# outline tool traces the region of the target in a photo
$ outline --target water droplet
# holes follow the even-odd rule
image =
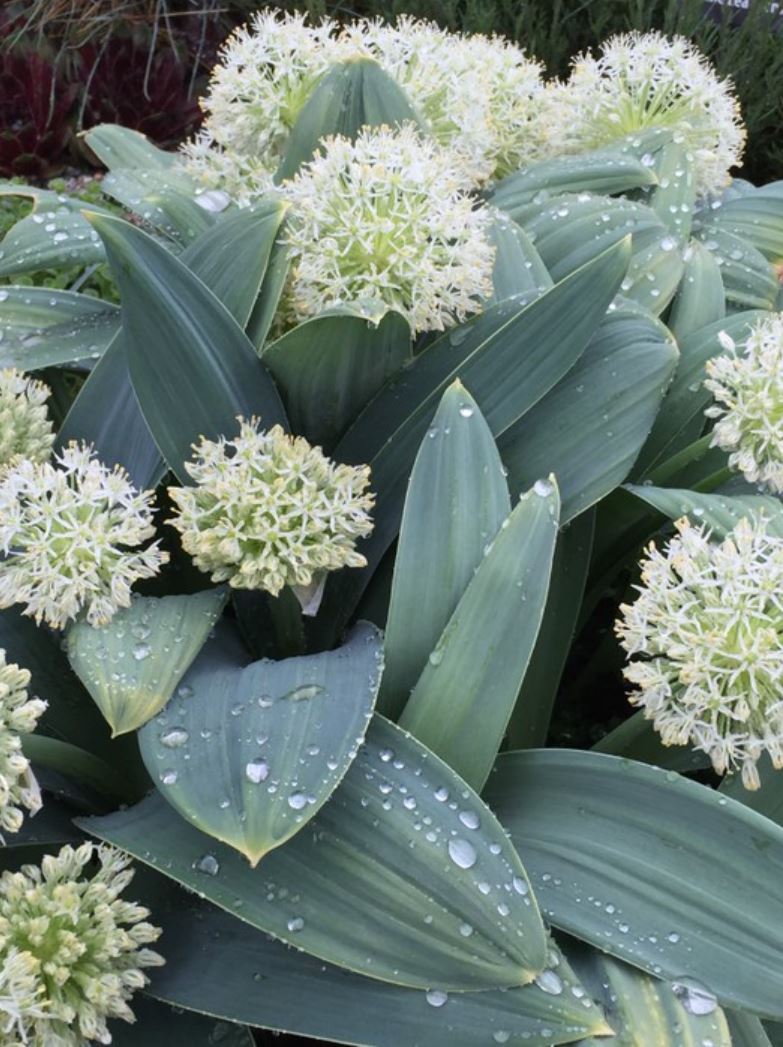
[[[535,984],[544,992],[551,995],[559,995],[563,989],[563,984],[559,975],[554,970],[546,969],[535,978]]]
[[[474,830],[479,828],[480,824],[479,816],[474,811],[461,811],[458,816],[460,822],[467,828]]]
[[[267,779],[269,772],[269,767],[267,761],[262,758],[257,758],[246,763],[245,774],[246,778],[253,784],[259,784]]]
[[[161,744],[168,748],[178,748],[185,744],[188,740],[189,734],[185,729],[179,728],[171,728],[161,733],[160,738]]]
[[[476,864],[477,856],[475,849],[467,840],[457,837],[448,841],[448,854],[454,864],[463,869],[470,869]]]
[[[655,162],[655,158],[653,154],[649,153],[644,153],[640,159],[640,163],[645,167],[650,168],[654,166]]]
[[[289,692],[284,696],[287,700],[294,701],[311,700],[323,692],[324,688],[319,685],[311,684],[298,687]]]
[[[220,868],[219,863],[215,856],[211,854],[204,854],[195,864],[195,868],[201,872],[211,876],[216,876]]]
[[[529,887],[525,880],[519,877],[514,877],[512,881],[512,887],[516,893],[522,896],[526,896],[529,892]]]
[[[172,785],[176,783],[178,776],[177,772],[174,770],[166,770],[161,773],[160,778],[161,782],[165,785]]]
[[[287,921],[287,928],[289,932],[294,933],[300,931],[304,928],[305,922],[302,917],[294,917]]]
[[[533,489],[535,494],[541,497],[546,497],[552,494],[554,490],[553,484],[549,480],[539,479],[534,482]]]
[[[501,1044],[507,1043],[510,1038],[510,1032],[503,1030],[496,1030],[493,1034],[493,1039],[496,1043]]]
[[[387,748],[383,748],[385,749],[380,750],[379,755],[381,761],[386,762],[390,762],[394,757],[394,750]]]
[[[132,654],[134,659],[138,661],[146,659],[151,652],[151,648],[149,644],[145,643],[137,643],[133,648]]]
[[[474,930],[470,924],[466,923],[461,923],[459,930],[461,936],[465,937],[469,937],[473,934]]]
[[[680,941],[680,935],[675,932],[671,932],[667,937],[667,939],[670,943],[675,944]]]
[[[440,666],[444,656],[442,648],[437,648],[431,652],[428,659],[430,664],[434,667]]]
[[[439,990],[429,990],[426,994],[426,1000],[429,1005],[438,1008],[444,1006],[448,1001],[448,995],[445,991]]]
[[[474,415],[474,408],[471,406],[466,404],[459,408],[459,412],[460,416],[467,419]]]
[[[672,990],[689,1013],[696,1015],[706,1015],[714,1012],[717,1008],[717,999],[710,991],[694,979],[688,977],[684,977],[672,982]]]
[[[294,792],[288,798],[288,805],[295,810],[300,810],[306,806],[307,802],[307,798],[304,793],[298,792]]]
[[[676,249],[677,245],[677,241],[672,237],[664,237],[660,242],[660,246],[663,251],[668,252]]]
[[[197,194],[195,198],[195,202],[206,211],[218,213],[226,209],[231,202],[230,196],[222,190],[212,189]]]
[[[449,792],[447,788],[441,785],[433,794],[435,799],[439,802],[443,802],[447,801],[449,796]]]

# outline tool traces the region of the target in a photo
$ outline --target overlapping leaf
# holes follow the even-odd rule
[[[301,830],[325,803],[344,776],[363,739],[374,706],[382,664],[380,635],[365,623],[355,629],[345,644],[335,651],[278,661],[262,660],[242,668],[216,665],[207,646],[174,698],[139,734],[141,753],[148,770],[166,800],[197,828],[239,850],[255,866],[263,856]]]
[[[544,912],[552,924],[644,970],[680,983],[686,975],[697,983],[699,992],[726,1004],[778,1019],[783,1018],[783,944],[777,930],[783,923],[783,828],[709,788],[668,771],[598,753],[563,750],[533,750],[501,756],[485,791],[486,799],[508,828],[527,864]]]
[[[237,852],[191,827],[156,793],[133,809],[79,823],[90,832],[117,845],[253,925],[328,962],[386,981],[426,989],[482,989],[517,986],[532,980],[546,965],[547,939],[520,860],[491,811],[449,767],[399,728],[377,716],[338,790],[304,830],[271,852],[255,870]]]

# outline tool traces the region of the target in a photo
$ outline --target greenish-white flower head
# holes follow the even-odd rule
[[[708,754],[717,773],[741,771],[743,784],[751,790],[759,787],[757,760],[766,750],[776,768],[783,768],[783,539],[769,533],[765,521],[743,519],[722,542],[712,541],[707,530],[682,519],[676,523],[677,533],[662,551],[651,544],[644,559],[638,597],[631,605],[622,605],[615,630],[630,660],[624,675],[636,688],[629,700],[643,709],[666,745],[691,745]]]
[[[345,48],[335,37],[333,23],[327,20],[311,26],[302,15],[263,11],[254,16],[249,26],[237,29],[224,46],[202,103],[206,115],[203,127],[198,136],[183,147],[188,169],[204,186],[223,189],[239,203],[251,203],[253,198],[271,187],[272,177],[283,155],[290,131],[307,99],[320,78],[330,66],[345,57]]]
[[[80,1047],[91,1040],[108,1045],[113,1040],[106,1022],[114,1019],[135,1020],[128,1001],[149,981],[144,969],[161,965],[164,959],[147,947],[158,939],[161,932],[147,921],[149,910],[119,897],[134,876],[127,858],[116,850],[87,843],[76,849],[65,845],[57,856],[46,855],[40,866],[27,865],[17,872],[4,871],[0,877],[0,1041],[4,1044],[28,1044],[37,1047]]]
[[[240,433],[235,439],[203,440],[194,447],[194,457],[185,465],[196,486],[168,490],[178,510],[169,522],[180,532],[182,545],[200,569],[211,574],[213,582],[227,582],[234,588],[264,590],[276,596],[285,586],[307,590],[329,571],[365,565],[366,559],[355,550],[357,540],[370,534],[373,525],[369,513],[375,498],[367,491],[370,467],[336,464],[301,437],[291,437],[278,425],[267,431],[260,430],[258,420],[240,421]]]
[[[649,128],[667,128],[685,144],[693,165],[694,183],[699,194],[720,191],[730,180],[729,170],[740,163],[746,135],[732,82],[720,79],[707,59],[684,37],[668,38],[658,32],[620,34],[602,44],[598,58],[585,53],[575,60],[569,80],[549,87],[541,113],[542,135],[548,139],[547,150],[553,155],[606,146],[616,139]]]
[[[485,207],[476,207],[464,187],[464,179],[452,154],[432,141],[421,138],[414,127],[407,125],[399,129],[380,128],[363,130],[354,142],[339,136],[327,139],[315,157],[284,188],[292,207],[284,238],[291,251],[292,265],[288,291],[289,308],[302,320],[333,306],[373,299],[404,315],[415,332],[446,329],[481,309],[483,301],[492,293],[493,248],[487,236],[492,214]]]
[[[29,378],[16,368],[0,369],[0,469],[18,457],[28,458],[36,462],[45,460],[49,456],[54,439],[54,430],[46,408],[46,402],[50,394],[49,388],[42,382]]]
[[[715,399],[715,404],[705,412],[708,417],[716,419],[711,444],[729,452],[729,466],[740,471],[749,482],[761,485],[776,493],[783,493],[783,314],[777,313],[757,322],[743,345],[739,348],[725,332],[721,339],[725,352],[709,360],[706,365],[707,378],[704,383]]]
[[[27,688],[30,682],[30,672],[6,661],[6,652],[0,648],[0,842],[3,832],[15,833],[21,828],[25,810],[34,815],[41,807],[40,791],[27,759],[22,752],[22,736],[33,732],[39,719],[46,707],[46,702],[28,696]]]
[[[542,65],[529,59],[522,50],[498,36],[452,34],[433,23],[402,16],[392,26],[377,20],[355,22],[344,29],[342,39],[349,41],[357,51],[364,49],[405,91],[439,143],[450,147],[465,175],[468,184],[477,185],[502,176],[537,158],[539,146],[536,136],[539,124],[535,113],[543,88]]]
[[[17,461],[0,476],[0,608],[23,603],[24,613],[59,629],[83,613],[90,625],[105,625],[119,608],[129,606],[132,586],[137,580],[154,576],[169,557],[154,543],[146,548],[138,548],[154,534],[152,492],[138,492],[122,468],[109,469],[98,460],[89,446],[72,443],[50,462]]]

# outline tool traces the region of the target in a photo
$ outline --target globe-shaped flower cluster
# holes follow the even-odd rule
[[[334,25],[327,19],[317,25],[308,25],[302,15],[258,12],[247,27],[238,28],[224,46],[219,63],[214,67],[208,91],[201,104],[206,113],[203,129],[195,139],[183,147],[190,171],[205,185],[223,189],[239,202],[248,203],[271,187],[273,175],[282,157],[289,133],[309,95],[327,69],[346,55],[346,48],[335,38]]]
[[[751,790],[759,787],[757,760],[766,751],[777,769],[783,766],[783,539],[771,533],[764,519],[743,519],[722,542],[712,541],[706,528],[682,519],[676,523],[677,533],[662,551],[650,544],[644,561],[638,599],[621,607],[616,632],[630,660],[624,675],[636,688],[630,698],[654,724],[665,745],[692,745],[708,754],[717,773],[741,770],[743,784]]]
[[[152,493],[136,491],[122,468],[109,469],[98,461],[90,447],[73,443],[56,456],[54,463],[19,460],[0,477],[0,608],[22,603],[26,614],[59,629],[83,612],[91,625],[106,624],[119,607],[129,606],[133,582],[153,576],[169,556],[154,543],[145,549],[136,548],[154,535]]]
[[[305,318],[347,301],[375,299],[405,315],[414,331],[442,330],[476,312],[491,293],[494,250],[487,235],[492,213],[475,205],[462,186],[462,177],[451,156],[430,140],[422,139],[414,127],[407,125],[398,130],[383,128],[362,131],[354,143],[343,137],[328,138],[313,160],[285,187],[292,209],[284,238],[291,251],[290,305],[297,317]]]
[[[599,56],[583,55],[576,59],[568,81],[550,86],[542,112],[542,135],[546,140],[545,150],[555,155],[605,146],[618,138],[653,127],[669,128],[686,146],[692,159],[695,185],[699,194],[721,191],[729,180],[729,170],[740,162],[746,135],[731,81],[720,79],[704,56],[684,37],[668,38],[658,32],[620,34],[609,39],[601,47]]]
[[[500,36],[470,35],[449,32],[432,23],[402,16],[392,25],[379,20],[355,22],[344,29],[342,39],[372,58],[404,89],[436,141],[451,149],[469,185],[477,186],[500,177],[538,158],[538,107],[544,87],[541,64],[528,58],[522,50]]]
[[[196,486],[168,489],[178,510],[169,522],[180,532],[182,544],[200,569],[211,574],[212,580],[240,589],[261,589],[277,596],[284,586],[308,588],[325,572],[366,565],[365,558],[355,550],[356,541],[372,532],[370,512],[374,499],[368,491],[369,467],[336,464],[301,437],[290,437],[278,425],[267,431],[258,430],[258,420],[240,421],[240,433],[235,439],[203,440],[194,447],[194,457],[185,465]]]
[[[28,697],[27,688],[30,682],[30,672],[6,661],[6,652],[0,648],[0,843],[4,832],[17,832],[21,827],[25,809],[34,814],[41,808],[40,791],[30,768],[29,762],[22,751],[21,736],[33,732],[39,719],[47,705],[42,699]]]
[[[202,104],[206,114],[203,131],[183,147],[189,170],[205,185],[222,189],[243,205],[269,188],[286,146],[289,133],[309,95],[330,65],[358,58],[371,58],[403,88],[438,143],[451,148],[467,184],[476,186],[534,160],[537,155],[538,107],[543,85],[541,65],[527,57],[522,50],[502,38],[451,33],[432,23],[402,16],[392,26],[377,20],[357,20],[340,31],[329,19],[310,25],[298,14],[264,13],[256,15],[248,28],[238,29],[224,47]]]
[[[708,361],[706,367],[708,377],[704,384],[717,402],[705,411],[708,417],[716,419],[711,443],[729,452],[729,464],[740,471],[749,482],[761,485],[776,493],[783,493],[783,314],[776,313],[757,322],[743,346],[738,348],[725,334],[723,340],[726,351]]]
[[[119,897],[134,876],[125,856],[112,849],[87,843],[75,849],[65,845],[57,856],[45,856],[40,867],[26,864],[17,872],[4,871],[0,877],[0,1042],[11,1045],[28,1044],[38,1047],[80,1047],[89,1040],[107,1044],[113,1040],[106,1021],[113,1019],[135,1020],[129,1004],[132,995],[149,981],[143,970],[164,963],[162,957],[147,947],[158,939],[160,931],[147,922],[148,910]],[[92,873],[88,867],[97,858],[98,868]]]
[[[0,469],[20,456],[37,462],[45,460],[49,456],[54,437],[54,430],[47,411],[46,403],[51,391],[44,383],[27,377],[21,372],[13,368],[0,370]]]

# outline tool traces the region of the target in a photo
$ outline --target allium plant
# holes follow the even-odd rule
[[[260,432],[258,419],[240,423],[240,434],[232,440],[223,437],[217,442],[202,440],[186,468],[196,486],[172,488],[168,491],[177,508],[170,522],[180,533],[183,547],[200,569],[211,574],[213,582],[228,581],[233,588],[266,591],[276,597],[285,586],[308,588],[324,572],[367,565],[364,557],[356,551],[356,541],[372,532],[372,495],[366,491],[369,481],[369,468],[332,463],[318,447],[313,447],[302,437],[291,437],[278,426]]]
[[[0,371],[0,469],[19,457],[38,463],[48,458],[55,436],[46,405],[51,390],[44,383],[28,377],[22,371],[12,368]]]
[[[552,86],[544,117],[549,152],[573,153],[610,144],[619,138],[651,128],[667,128],[680,137],[692,156],[694,178],[700,193],[719,192],[730,181],[730,170],[739,165],[746,137],[732,83],[720,80],[702,54],[684,37],[669,39],[658,32],[620,34],[602,44],[598,58],[586,53],[575,59],[570,78],[565,84]]]
[[[86,843],[77,848],[65,845],[57,856],[45,855],[40,867],[26,864],[17,872],[4,871],[0,876],[0,1019],[4,1019],[6,1042],[78,1047],[88,1041],[112,1043],[106,1020],[134,1021],[129,999],[149,982],[145,969],[163,964],[162,956],[147,947],[161,935],[159,929],[146,922],[148,909],[119,897],[133,878],[127,858],[115,850]],[[97,858],[97,870],[89,868]]]
[[[711,442],[729,452],[729,464],[740,471],[749,483],[758,484],[777,494],[783,493],[783,314],[778,313],[761,320],[755,325],[742,346],[738,348],[729,336],[724,336],[723,344],[725,352],[707,361],[705,385],[716,401],[706,412],[708,417],[716,419]]]
[[[677,522],[677,534],[662,551],[651,545],[644,560],[638,598],[631,605],[623,605],[616,629],[630,660],[624,677],[637,688],[630,697],[653,722],[665,745],[691,744],[707,753],[717,773],[740,770],[745,787],[756,790],[761,785],[756,762],[767,751],[775,768],[783,768],[783,700],[779,683],[783,664],[783,607],[779,596],[783,587],[783,538],[767,533],[764,521],[753,523],[744,517],[722,542],[711,542],[708,529],[691,525],[686,518]]]
[[[728,1047],[768,1044],[783,1018],[782,529],[777,435],[783,202],[779,185],[724,184],[742,143],[731,93],[688,44],[655,37],[621,38],[542,99],[539,65],[503,40],[453,35],[409,19],[340,27],[265,11],[228,43],[205,101],[206,135],[179,154],[163,153],[138,134],[109,124],[89,131],[86,144],[110,168],[100,186],[131,215],[17,185],[35,204],[0,243],[0,278],[33,272],[41,260],[84,274],[108,264],[121,304],[79,292],[6,284],[0,292],[0,362],[5,451],[0,490],[0,796],[4,813],[0,884],[0,1043],[107,1044],[134,1011],[139,1041],[247,1046],[259,1030],[367,1047],[687,1043]],[[51,423],[34,377],[41,370],[53,392]],[[147,867],[124,902],[132,858]],[[160,928],[165,967],[149,948]]]
[[[452,154],[420,136],[416,129],[407,125],[397,132],[385,127],[360,132],[354,143],[345,138],[329,138],[311,162],[286,186],[285,194],[293,210],[285,240],[291,255],[290,305],[298,318],[307,318],[341,303],[376,300],[406,316],[414,332],[442,330],[480,310],[483,300],[491,296],[494,249],[487,234],[491,216],[487,208],[477,208],[464,190],[460,171]]]
[[[28,760],[22,752],[22,736],[32,733],[38,720],[46,707],[46,703],[40,699],[27,696],[30,677],[29,671],[6,661],[5,652],[0,648],[0,832],[17,833],[22,824],[25,809],[34,815],[41,807],[41,794]]]
[[[71,444],[55,457],[54,464],[21,458],[0,475],[0,548],[5,556],[0,563],[0,607],[24,603],[24,613],[59,629],[83,611],[91,625],[106,624],[118,609],[129,605],[131,587],[138,579],[152,577],[169,557],[156,542],[144,549],[136,549],[155,533],[150,492],[137,492],[120,466],[111,470],[102,464],[90,447]]]

